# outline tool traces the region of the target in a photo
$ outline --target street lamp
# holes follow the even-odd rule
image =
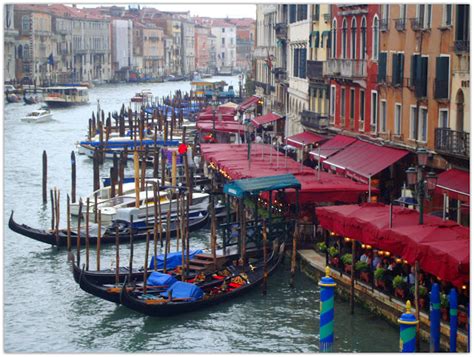
[[[412,166],[406,170],[407,178],[407,183],[409,187],[413,187],[419,204],[419,210],[420,214],[419,219],[419,224],[423,224],[424,198],[430,198],[436,187],[437,181],[437,176],[432,170],[426,174],[424,172],[427,163],[428,157],[428,153],[426,149],[421,148],[417,150],[417,166]]]

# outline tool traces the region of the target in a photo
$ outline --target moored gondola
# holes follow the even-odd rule
[[[60,229],[57,233],[50,230],[35,229],[24,224],[19,224],[13,220],[13,210],[8,224],[10,229],[17,233],[41,242],[52,245],[61,246],[67,246],[67,233],[66,229]],[[189,219],[189,232],[199,229],[207,224],[208,213],[207,213],[201,217],[197,217]],[[114,224],[107,228],[101,237],[101,244],[108,244],[115,243],[116,228]],[[118,223],[114,223],[118,225],[119,241],[121,243],[128,243],[130,239],[130,229],[126,224]],[[140,230],[132,228],[134,241],[146,240],[147,229]],[[171,238],[175,236],[178,228],[174,222],[171,222],[169,229]],[[75,246],[77,241],[77,232],[71,232],[71,242],[72,246]],[[91,234],[89,238],[89,244],[97,244],[97,236]],[[86,241],[86,233],[81,231],[80,244],[84,245]]]
[[[149,294],[145,295],[141,292],[137,290],[133,290],[123,287],[120,296],[120,303],[129,308],[149,316],[170,316],[187,312],[191,312],[229,300],[245,293],[257,286],[264,280],[265,272],[265,266],[267,266],[267,273],[270,274],[275,270],[283,257],[284,251],[284,243],[279,246],[275,246],[271,257],[267,260],[266,264],[262,261],[257,262],[255,266],[248,264],[242,273],[242,267],[230,265],[225,268],[232,273],[228,276],[221,276],[217,282],[210,285],[198,286],[184,282],[178,282],[174,284],[164,292],[156,294]]]

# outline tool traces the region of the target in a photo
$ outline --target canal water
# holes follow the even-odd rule
[[[65,109],[53,110],[54,121],[41,124],[21,123],[20,118],[37,107],[18,103],[5,105],[4,111],[4,347],[6,352],[203,352],[317,352],[319,348],[319,293],[316,284],[298,272],[295,289],[289,288],[289,264],[288,260],[270,277],[267,297],[263,297],[258,289],[241,298],[202,311],[169,318],[151,318],[94,297],[82,291],[73,280],[64,249],[58,250],[10,231],[7,226],[10,213],[14,209],[16,221],[38,228],[49,228],[51,223],[51,206],[42,204],[41,181],[42,153],[46,149],[48,156],[48,188],[57,187],[61,193],[61,227],[65,226],[66,194],[70,192],[70,154],[75,148],[75,143],[86,135],[88,119],[97,108],[97,98],[105,112],[119,110],[135,93],[147,88],[156,96],[166,95],[177,89],[189,92],[190,82],[170,82],[153,84],[121,84],[100,86],[90,90],[90,105]],[[398,328],[378,319],[358,306],[354,315],[350,316],[348,303],[335,299],[335,352],[397,352],[399,347]],[[77,193],[85,196],[92,191],[93,173],[91,160],[76,153],[77,167]],[[191,233],[192,248],[208,248],[209,229]],[[103,247],[101,255],[101,267],[114,266],[115,252],[114,247]],[[134,266],[144,265],[144,243],[135,244]],[[129,264],[129,247],[121,245],[120,264]],[[211,80],[225,79],[238,93],[238,76],[217,78]],[[108,176],[110,162],[101,168],[101,176]],[[90,264],[94,267],[96,256],[92,251]]]

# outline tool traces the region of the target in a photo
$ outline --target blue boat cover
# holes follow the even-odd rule
[[[154,271],[150,275],[147,280],[147,285],[152,286],[165,286],[169,287],[175,283],[177,282],[176,278],[168,274],[158,272]]]
[[[168,254],[167,257],[167,261],[166,268],[169,269],[173,269],[181,265],[182,261],[182,252],[180,251],[181,252],[176,252]],[[158,256],[157,261],[157,269],[162,269],[164,266],[164,254]],[[194,258],[195,255],[203,253],[203,251],[201,250],[193,250],[195,251],[190,251],[190,259]],[[154,269],[154,257],[155,259],[154,255],[151,259],[149,267],[150,269]]]
[[[162,296],[166,298],[169,296],[169,292],[171,291],[172,298],[190,298],[190,301],[194,301],[198,300],[202,298],[204,294],[201,288],[193,284],[179,281],[178,281],[168,288],[166,292],[161,293],[161,297]]]

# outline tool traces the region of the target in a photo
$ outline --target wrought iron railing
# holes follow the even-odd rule
[[[411,21],[411,29],[414,31],[421,31],[422,29],[422,23],[421,19],[417,18],[412,18]]]
[[[384,32],[387,31],[388,31],[389,23],[388,19],[386,17],[385,19],[381,19],[380,22],[380,31]]]
[[[395,27],[397,31],[405,31],[406,27],[406,19],[404,18],[400,18],[395,20]]]
[[[451,130],[450,128],[435,128],[435,150],[441,153],[447,154],[459,157],[468,159],[470,156],[470,135],[468,132]]]
[[[455,53],[469,52],[469,46],[470,48],[469,40],[457,40],[455,41],[454,42],[454,48],[453,48]]]
[[[285,40],[287,39],[287,29],[288,27],[286,23],[276,23],[274,29],[275,27],[275,35],[278,39]]]
[[[328,128],[328,117],[326,114],[316,113],[311,111],[305,110],[304,110],[300,113],[301,115],[301,124],[312,129],[319,131],[326,131]]]
[[[338,59],[330,59],[325,61],[323,65],[323,74],[327,76],[335,77],[352,78],[363,78],[367,77],[367,60]]]
[[[309,80],[323,80],[323,62],[321,61],[307,61],[307,76]]]

